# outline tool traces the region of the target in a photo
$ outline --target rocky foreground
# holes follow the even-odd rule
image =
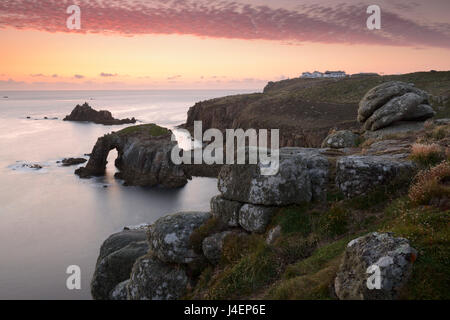
[[[450,127],[445,120],[424,120],[434,116],[435,112],[429,104],[428,94],[407,83],[390,82],[372,89],[361,99],[357,119],[364,124],[361,131],[333,131],[322,142],[322,148],[285,147],[280,150],[280,171],[274,176],[261,175],[261,165],[223,165],[218,175],[218,187],[220,194],[212,198],[210,212],[182,212],[162,217],[145,230],[127,230],[111,236],[102,246],[91,286],[94,299],[228,299],[245,298],[294,299],[418,299],[449,298],[444,283],[448,283],[449,230],[450,212],[446,205],[450,198],[448,184],[450,173],[448,158],[450,143]],[[118,148],[119,157],[116,163],[125,178],[170,186],[182,185],[188,178],[182,166],[171,166],[167,159],[168,135],[159,127],[152,127],[158,134],[149,134],[148,127],[134,127],[100,138],[95,147],[88,165],[76,173],[82,175],[103,174],[107,154],[111,148]],[[378,281],[368,278],[376,271],[380,277]]]
[[[92,122],[97,124],[110,125],[115,125],[132,124],[136,123],[136,118],[128,119],[130,118],[124,119],[115,119],[109,111],[105,110],[97,111],[92,108],[89,104],[85,103],[82,105],[77,105],[71,113],[71,114],[66,116],[63,120],[65,121],[86,122]]]

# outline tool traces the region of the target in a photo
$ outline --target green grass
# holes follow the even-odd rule
[[[124,135],[135,134],[137,133],[142,134],[151,135],[149,136],[155,137],[165,135],[169,133],[171,131],[166,128],[161,127],[155,124],[143,124],[145,125],[140,125],[128,127],[118,132],[118,134]]]
[[[385,212],[390,218],[380,230],[384,232],[394,232],[395,236],[404,237],[410,241],[411,246],[415,248],[418,252],[418,257],[414,265],[412,275],[405,288],[401,293],[400,298],[407,299],[450,299],[450,211],[440,211],[431,207],[415,207],[410,204],[407,199],[403,198],[392,203],[390,207]]]

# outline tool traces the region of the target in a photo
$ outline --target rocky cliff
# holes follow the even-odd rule
[[[176,143],[171,140],[172,134],[168,129],[152,124],[143,125],[130,127],[117,132],[110,133],[98,139],[93,149],[89,160],[86,166],[76,170],[75,173],[82,178],[86,178],[103,175],[106,167],[108,154],[113,149],[117,149],[118,156],[114,163],[120,171],[117,175],[117,177],[124,180],[126,184],[130,185],[145,186],[151,186],[162,185],[168,187],[180,187],[185,185],[190,177],[186,174],[181,166],[174,165],[171,160],[171,152]]]
[[[450,72],[423,72],[402,75],[354,77],[337,80],[333,79],[308,79],[298,78],[269,83],[264,89],[263,93],[245,94],[214,99],[197,103],[189,109],[187,121],[183,126],[189,129],[193,128],[194,121],[203,121],[203,131],[213,127],[222,130],[239,128],[246,129],[280,129],[280,146],[319,147],[332,128],[337,131],[347,129],[359,130],[361,126],[355,119],[361,98],[371,89],[384,83],[395,81],[405,82],[406,87],[410,82],[415,84],[414,89],[401,90],[391,98],[410,92],[419,92],[421,97],[424,89],[429,95],[419,103],[415,103],[405,112],[398,110],[388,117],[390,121],[409,120],[405,115],[415,113],[414,118],[428,118],[434,110],[426,107],[416,107],[421,104],[426,105],[428,98],[441,104],[446,98],[450,84]],[[380,112],[370,120],[384,119],[388,116]],[[393,101],[394,105],[400,110],[401,101]],[[369,126],[375,129],[383,127],[379,123]],[[389,99],[382,104],[388,103]]]
[[[105,110],[97,111],[92,108],[87,102],[82,105],[77,105],[72,111],[70,115],[66,116],[63,120],[65,121],[92,122],[98,124],[109,125],[113,125],[132,124],[136,123],[136,118],[128,119],[130,118],[124,119],[115,119],[109,111]]]

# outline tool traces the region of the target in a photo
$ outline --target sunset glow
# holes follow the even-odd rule
[[[2,47],[0,54],[0,89],[118,89],[189,88],[261,88],[268,81],[299,76],[304,71],[344,70],[348,73],[373,72],[388,74],[450,69],[450,25],[441,12],[450,9],[448,1],[435,1],[434,11],[421,11],[425,14],[418,20],[417,13],[422,10],[421,5],[409,5],[409,1],[382,1],[382,30],[368,31],[365,25],[367,4],[348,0],[344,6],[338,6],[329,1],[281,1],[273,4],[269,1],[208,2],[198,1],[108,1],[106,5],[99,1],[74,1],[82,10],[82,30],[69,30],[66,26],[67,15],[65,9],[73,2],[42,0],[39,6],[25,0],[0,3],[0,36]]]

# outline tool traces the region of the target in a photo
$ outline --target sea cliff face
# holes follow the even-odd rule
[[[82,178],[103,175],[106,167],[108,154],[113,149],[118,150],[118,157],[115,162],[116,167],[120,169],[117,177],[124,180],[125,184],[141,186],[153,186],[160,185],[171,188],[184,186],[187,182],[189,177],[184,171],[182,166],[177,166],[172,163],[171,158],[172,147],[176,146],[176,142],[171,141],[172,134],[170,130],[151,124],[138,126],[130,127],[120,131],[111,133],[99,138],[92,151],[89,161],[86,166],[78,169],[75,173]]]

